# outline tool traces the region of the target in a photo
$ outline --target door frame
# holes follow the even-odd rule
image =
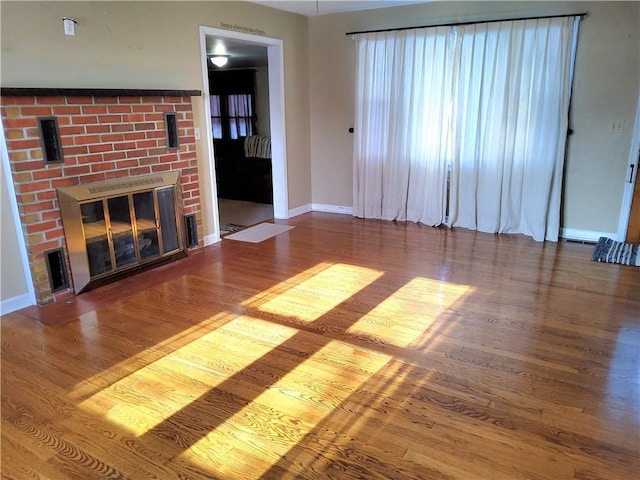
[[[628,166],[625,175],[625,184],[620,214],[619,221],[619,225],[617,234],[619,242],[624,242],[626,238],[631,210],[635,183],[637,182],[639,164],[638,160],[640,149],[640,95],[638,101],[635,122],[634,131],[629,156]],[[630,177],[630,169],[633,164],[633,172],[631,180]]]
[[[216,182],[215,160],[211,122],[210,99],[206,44],[207,37],[212,37],[242,41],[248,44],[263,46],[267,48],[271,145],[272,151],[272,165],[273,201],[274,217],[278,219],[289,219],[286,146],[284,88],[284,65],[283,40],[264,36],[205,26],[200,26],[200,39],[203,91],[203,98],[206,128],[203,136],[207,146],[207,156],[209,168],[209,176],[204,180],[211,193],[211,204],[202,210],[213,212],[214,228],[214,233],[211,238],[205,238],[206,245],[220,241],[220,229]]]

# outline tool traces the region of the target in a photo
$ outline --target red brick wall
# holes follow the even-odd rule
[[[1,97],[1,111],[14,184],[38,303],[43,304],[72,295],[72,289],[52,294],[49,283],[43,252],[62,247],[67,255],[56,188],[111,179],[172,170],[180,170],[184,214],[196,213],[198,238],[202,239],[200,199],[191,97],[120,96],[116,97],[69,96]],[[64,162],[45,165],[38,132],[37,117],[56,116],[63,148]],[[176,112],[180,139],[179,149],[167,149],[163,112]]]

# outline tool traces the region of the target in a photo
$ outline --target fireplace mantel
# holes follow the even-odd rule
[[[174,97],[193,96],[202,96],[201,90],[174,90],[152,89],[122,89],[100,88],[68,88],[12,87],[2,87],[0,90],[0,96],[12,97],[19,96],[79,96],[102,97],[129,96],[170,96]]]

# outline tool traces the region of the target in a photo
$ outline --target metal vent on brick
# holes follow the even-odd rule
[[[56,249],[44,253],[45,259],[51,291],[55,292],[69,287],[69,283],[67,273],[64,256],[62,250],[63,249]]]
[[[196,219],[196,214],[190,214],[189,215],[185,215],[184,220],[186,232],[186,237],[187,247],[189,248],[198,247],[198,237]]]
[[[179,137],[177,121],[177,116],[175,112],[164,112],[165,127],[167,148],[170,149],[177,149],[179,146]]]
[[[62,144],[59,131],[58,122],[56,117],[43,117],[38,119],[38,128],[43,156],[46,164],[56,163],[60,163],[64,161],[62,149]]]

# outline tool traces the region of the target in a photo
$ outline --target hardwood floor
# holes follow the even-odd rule
[[[2,477],[9,479],[176,478],[211,479],[350,478],[431,479],[632,479],[640,473],[640,268],[591,262],[592,245],[539,243],[521,236],[501,236],[359,219],[315,212],[285,221],[296,228],[258,245],[227,240],[188,258],[82,295],[72,303],[30,308],[2,318]]]

